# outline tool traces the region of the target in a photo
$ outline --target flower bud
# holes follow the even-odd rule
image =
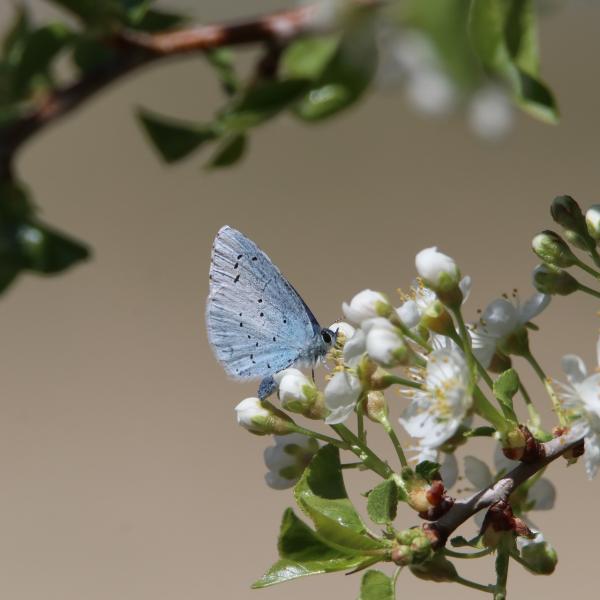
[[[566,242],[556,233],[549,230],[545,230],[533,238],[532,243],[532,248],[536,255],[549,265],[561,268],[566,268],[575,265],[578,261]]]
[[[439,300],[435,300],[430,304],[423,313],[421,318],[420,325],[432,332],[447,336],[451,336],[455,334],[455,330],[454,323],[451,316],[446,308]]]
[[[418,526],[410,529],[398,532],[396,536],[396,544],[392,550],[391,557],[392,561],[401,566],[424,563],[432,558],[434,553],[432,546],[432,541],[424,530]]]
[[[415,261],[416,269],[426,286],[433,290],[444,303],[451,306],[458,305],[462,302],[463,296],[459,286],[461,276],[457,265],[452,258],[442,253],[438,252],[437,247],[430,247],[419,252],[416,256]]]
[[[557,295],[569,295],[579,289],[579,283],[574,277],[564,270],[558,269],[543,264],[537,266],[533,272],[533,284],[538,291],[546,294]]]
[[[387,403],[384,394],[380,391],[370,391],[367,395],[365,405],[365,414],[371,421],[383,424],[388,423],[388,412]]]
[[[413,564],[409,567],[412,573],[417,577],[424,580],[438,582],[451,582],[456,581],[458,574],[454,565],[444,556],[442,552],[436,552],[432,559],[420,564]]]
[[[572,244],[581,249],[586,250],[593,248],[595,244],[588,231],[585,218],[578,203],[571,196],[558,196],[553,201],[551,207],[551,214],[554,221],[562,226],[565,230],[565,235]]]
[[[596,241],[600,240],[600,205],[596,204],[590,207],[586,212],[585,217],[586,224],[589,235]]]
[[[552,573],[555,569],[558,559],[556,551],[549,543],[545,541],[542,533],[537,532],[533,539],[522,538],[522,537],[517,538],[517,547],[520,551],[521,555],[522,563],[529,571],[535,574],[548,575]]]
[[[356,331],[354,327],[348,323],[343,321],[339,321],[330,325],[328,329],[337,334],[337,339],[343,343],[353,337]]]
[[[349,304],[344,302],[342,308],[345,316],[352,322],[356,324],[360,324],[365,320],[377,317],[387,317],[392,313],[393,309],[386,298],[381,293],[366,289],[354,296]]]
[[[245,399],[235,407],[237,420],[238,424],[252,433],[257,435],[276,434],[283,435],[292,432],[292,427],[293,423],[285,420],[264,407],[260,400],[254,397],[250,397]]]
[[[405,342],[400,330],[395,327],[385,318],[374,319],[364,328],[367,334],[366,341],[366,346],[367,354],[376,362],[386,367],[391,367],[403,364],[408,364],[411,354],[409,349]]]
[[[288,368],[272,376],[278,385],[278,394],[282,407],[288,411],[304,415],[311,418],[321,418],[324,416],[323,411],[315,411],[320,414],[314,414],[316,405],[320,404],[323,409],[322,399],[316,385],[311,381],[300,371],[294,368]]]

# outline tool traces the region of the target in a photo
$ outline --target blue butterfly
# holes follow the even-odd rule
[[[225,225],[219,231],[213,243],[210,273],[210,289],[207,301],[206,318],[208,337],[216,357],[228,374],[239,380],[262,378],[258,393],[259,399],[264,399],[276,389],[272,375],[291,366],[312,366],[323,357],[336,340],[336,334],[328,329],[321,328],[313,314],[297,292],[263,251],[253,242],[238,231]]]

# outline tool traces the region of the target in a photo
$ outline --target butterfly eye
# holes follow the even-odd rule
[[[323,341],[327,344],[329,344],[333,341],[332,340],[330,333],[326,330],[322,330],[321,334],[322,336]]]

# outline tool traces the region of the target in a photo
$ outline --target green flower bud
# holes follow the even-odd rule
[[[388,424],[388,412],[387,403],[384,394],[380,391],[370,391],[367,395],[365,403],[365,414],[371,421],[383,424]]]
[[[413,574],[420,579],[437,582],[451,582],[455,581],[458,575],[457,571],[454,565],[439,551],[429,560],[425,563],[410,565],[410,569]]]
[[[284,435],[294,431],[294,425],[292,421],[286,420],[273,412],[268,408],[264,406],[258,398],[250,397],[239,403],[235,408],[238,424],[254,434],[259,435],[273,434]]]
[[[570,196],[565,195],[556,197],[552,202],[550,211],[553,219],[556,223],[560,225],[566,230],[570,230],[578,234],[584,238],[589,238],[587,230],[585,218],[578,203]]]
[[[518,538],[517,544],[520,548],[521,554],[521,558],[525,567],[531,572],[535,574],[548,575],[552,573],[555,569],[558,559],[556,551],[549,543],[545,541],[542,534],[538,532],[532,540]]]
[[[434,552],[432,546],[432,541],[421,527],[416,527],[411,529],[405,530],[397,533],[396,538],[397,543],[392,550],[391,557],[392,561],[401,566],[424,563],[432,559]]]
[[[539,292],[554,295],[569,295],[579,289],[579,283],[574,277],[564,270],[554,268],[548,265],[543,264],[538,266],[534,269],[533,276],[533,284]]]
[[[450,314],[443,304],[438,300],[433,301],[429,305],[422,315],[420,325],[431,331],[442,335],[449,336],[454,335],[456,330],[455,331],[454,323]]]
[[[532,248],[536,255],[542,259],[546,263],[554,267],[565,268],[572,266],[578,263],[578,259],[573,253],[566,242],[556,233],[550,230],[546,230],[535,236],[532,241]]]

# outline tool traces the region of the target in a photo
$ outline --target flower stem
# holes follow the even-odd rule
[[[445,555],[449,557],[461,559],[473,559],[478,558],[489,555],[492,551],[489,547],[479,551],[467,553],[463,552],[457,552],[447,548],[444,551]]]
[[[497,578],[494,593],[494,600],[506,600],[506,590],[510,558],[509,547],[508,545],[509,541],[505,539],[500,544],[497,550],[497,555],[495,565]]]
[[[471,339],[469,334],[460,308],[450,308],[455,318],[458,325],[463,350],[471,375],[472,381],[475,382],[475,375],[476,371],[475,358],[472,352]]]
[[[501,433],[507,431],[508,423],[504,417],[490,402],[478,386],[475,386],[473,393],[475,411],[482,417],[488,421]]]
[[[398,384],[407,387],[418,389],[422,389],[422,384],[402,377],[397,376],[393,374],[386,374],[381,377],[381,383],[388,385]]]
[[[397,455],[402,467],[407,467],[408,463],[399,439],[394,429],[388,419],[386,418],[381,423],[389,437],[396,451]]]
[[[585,271],[592,276],[597,279],[600,279],[600,273],[582,261],[581,260],[577,260],[575,264],[583,270]]]
[[[590,249],[589,253],[593,260],[596,266],[600,267],[600,256],[595,248],[591,248],[593,249]]]
[[[366,444],[366,435],[364,423],[364,405],[366,398],[364,392],[359,399],[356,406],[357,422],[357,435],[362,444]]]
[[[519,379],[519,388],[520,390],[527,408],[531,423],[536,429],[540,427],[541,423],[541,418],[539,413],[533,404],[530,396],[522,382]]]
[[[347,442],[339,440],[321,433],[311,430],[305,428],[301,426],[295,424],[289,426],[294,432],[302,434],[312,438],[320,440],[326,443],[331,444],[341,449],[348,450],[350,449],[350,445]]]
[[[600,298],[600,292],[599,292],[580,283],[579,282],[578,288],[579,290],[592,296],[596,298]]]
[[[359,440],[360,439],[343,424],[330,425],[348,445],[348,449],[354,453],[367,467],[386,479],[393,474],[393,470],[371,450]]]
[[[494,593],[494,586],[480,584],[476,582],[469,580],[457,575],[454,580],[455,582],[470,588],[480,591],[490,593]]]

